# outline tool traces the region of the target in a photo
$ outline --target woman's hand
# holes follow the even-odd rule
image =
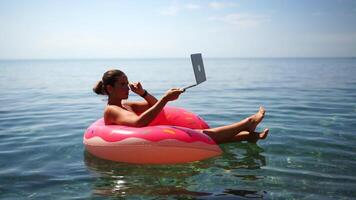
[[[180,94],[184,92],[182,89],[178,88],[173,88],[169,90],[168,90],[162,98],[166,100],[167,101],[173,101],[177,99],[179,99],[177,98],[181,95]]]
[[[136,82],[134,83],[129,83],[130,90],[135,93],[141,96],[145,93],[145,91],[142,86],[140,82]]]

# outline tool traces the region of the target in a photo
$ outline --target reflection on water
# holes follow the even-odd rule
[[[267,192],[244,189],[244,181],[257,182],[265,177],[256,174],[256,170],[266,165],[266,160],[262,153],[263,149],[254,144],[242,143],[237,144],[226,144],[221,146],[224,152],[221,156],[203,161],[184,164],[172,165],[140,165],[121,163],[103,160],[96,157],[85,151],[84,154],[84,161],[89,170],[98,176],[93,186],[93,194],[101,196],[133,198],[146,197],[159,197],[163,198],[172,197],[206,198],[214,197],[230,197],[228,196],[261,198],[265,196]],[[225,183],[231,180],[230,176],[234,176],[235,188],[223,188],[221,183]]]

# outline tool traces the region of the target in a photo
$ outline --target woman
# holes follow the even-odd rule
[[[115,124],[136,127],[140,127],[147,126],[160,112],[168,102],[176,100],[184,91],[177,88],[170,89],[158,100],[144,89],[140,83],[129,83],[126,75],[121,70],[110,70],[105,72],[101,81],[99,81],[93,89],[95,93],[103,95],[108,95],[108,104],[105,109],[104,114],[104,120],[106,125]],[[267,129],[260,133],[256,133],[255,130],[257,126],[262,120],[265,114],[264,108],[260,107],[259,111],[255,114],[239,122],[224,126],[214,128],[199,130],[211,137],[217,144],[242,141],[256,142],[260,139],[266,139],[269,130]],[[145,101],[134,102],[126,101],[130,89],[133,92],[142,97]]]

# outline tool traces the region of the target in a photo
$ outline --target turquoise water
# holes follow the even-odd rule
[[[159,98],[169,87],[183,87],[194,82],[190,59],[138,59],[104,60],[59,60],[37,61],[0,61],[0,199],[99,199],[103,198],[152,199],[182,198],[199,199],[242,199],[246,198],[269,199],[353,199],[356,195],[356,173],[354,165],[356,161],[356,59],[344,59],[204,59],[208,81],[184,93],[179,100],[169,104],[188,109],[200,115],[212,126],[223,125],[238,121],[256,112],[260,104],[264,105],[267,111],[265,119],[257,129],[270,128],[270,136],[257,144],[241,143],[221,145],[224,152],[222,156],[203,161],[177,165],[135,165],[111,162],[98,159],[85,152],[82,142],[83,133],[88,126],[101,116],[105,103],[105,97],[95,95],[91,90],[94,84],[107,69],[116,67],[125,71],[131,81],[141,81],[144,87]],[[130,99],[138,99],[135,95],[130,95]]]

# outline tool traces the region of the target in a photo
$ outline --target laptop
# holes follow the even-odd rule
[[[198,85],[203,82],[207,80],[206,79],[205,71],[203,63],[202,54],[200,53],[196,53],[198,54],[191,54],[191,59],[194,72],[196,81],[196,84],[195,84],[188,86],[184,87],[183,90],[184,91],[188,89]]]

